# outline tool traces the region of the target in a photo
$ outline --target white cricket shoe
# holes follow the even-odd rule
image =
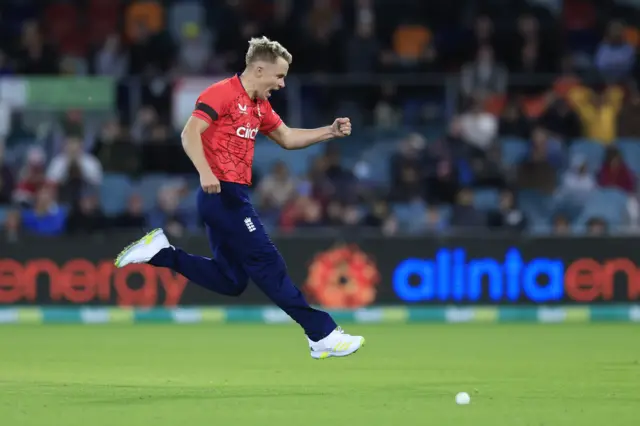
[[[343,357],[353,354],[365,344],[365,339],[361,336],[354,336],[347,334],[338,326],[330,335],[317,342],[314,342],[308,339],[312,358],[317,359],[323,359],[331,357]]]
[[[118,255],[114,263],[116,267],[121,268],[129,264],[146,263],[152,258],[161,250],[165,248],[171,247],[167,238],[162,229],[158,228],[148,233],[140,239],[127,247]]]

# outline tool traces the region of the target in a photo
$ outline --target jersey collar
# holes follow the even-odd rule
[[[240,78],[241,73],[236,73],[234,77],[233,76],[233,80],[237,88],[245,94],[248,99],[252,102],[257,103],[259,99],[255,99],[251,98],[251,97],[246,90]]]

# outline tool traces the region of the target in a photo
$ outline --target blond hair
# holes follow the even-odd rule
[[[271,40],[264,36],[260,38],[252,38],[249,42],[249,47],[245,58],[246,66],[256,61],[261,60],[267,61],[273,63],[280,57],[284,59],[290,65],[292,61],[292,55],[279,42]]]

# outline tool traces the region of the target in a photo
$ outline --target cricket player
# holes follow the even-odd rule
[[[200,216],[205,224],[213,256],[209,258],[190,254],[171,245],[161,228],[154,230],[123,250],[116,259],[115,265],[120,268],[133,263],[145,263],[174,270],[196,284],[223,295],[238,296],[247,288],[249,277],[267,296],[301,326],[306,334],[312,357],[318,359],[347,356],[357,351],[366,342],[362,336],[354,336],[344,333],[328,313],[312,308],[289,277],[283,258],[270,239],[249,199],[248,188],[250,184],[256,134],[260,132],[287,150],[304,148],[313,144],[350,135],[351,125],[349,118],[337,118],[332,125],[314,129],[289,128],[272,108],[268,99],[272,92],[283,88],[293,56],[279,43],[263,37],[250,39],[246,58],[246,67],[243,73],[213,84],[200,94],[192,114],[182,131],[182,143],[185,151],[200,175],[201,188],[198,194],[197,205]]]

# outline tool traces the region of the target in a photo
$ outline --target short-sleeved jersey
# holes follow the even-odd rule
[[[211,85],[203,91],[198,98],[192,115],[207,122],[209,126],[202,135],[203,145],[205,156],[215,176],[222,181],[251,185],[252,169],[255,141],[258,132],[266,135],[274,131],[282,122],[281,118],[272,108],[268,100],[252,99],[243,87],[239,74]]]

